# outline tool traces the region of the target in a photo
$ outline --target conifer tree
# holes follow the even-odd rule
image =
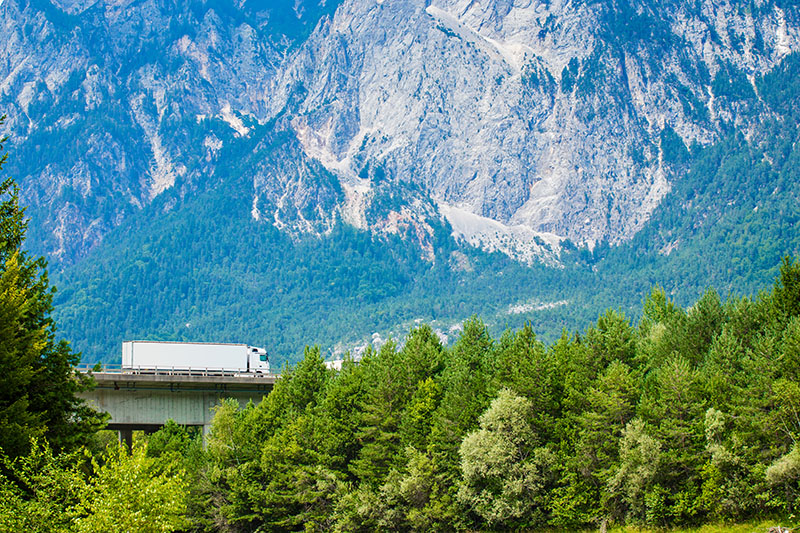
[[[54,289],[50,287],[44,258],[30,258],[23,246],[27,223],[19,199],[20,188],[12,178],[0,181],[0,422],[4,430],[0,433],[0,449],[13,458],[26,453],[31,436],[44,436],[56,450],[71,449],[85,441],[103,422],[102,417],[77,397],[77,393],[91,386],[90,381],[74,369],[81,355],[72,352],[67,342],[56,340],[56,327],[51,317]],[[0,170],[7,160],[7,153],[0,156]],[[4,136],[0,141],[0,152],[8,138]]]

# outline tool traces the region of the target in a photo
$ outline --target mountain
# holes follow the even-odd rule
[[[687,303],[710,283],[736,292],[752,290],[774,277],[780,254],[797,253],[795,194],[798,91],[793,84],[800,44],[800,8],[788,1],[731,2],[654,0],[580,1],[297,1],[290,7],[265,7],[255,2],[138,0],[121,2],[8,0],[0,6],[5,31],[0,66],[0,107],[9,115],[13,167],[30,210],[30,249],[49,258],[59,287],[57,319],[88,360],[112,359],[121,339],[134,336],[259,342],[290,359],[305,342],[348,343],[421,319],[439,321],[441,335],[475,312],[499,328],[530,318],[548,336],[624,296],[621,306],[635,308],[650,283],[662,283]],[[752,242],[735,241],[735,233],[750,234]]]

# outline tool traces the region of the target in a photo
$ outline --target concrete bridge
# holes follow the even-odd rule
[[[170,419],[181,425],[202,427],[204,436],[208,431],[213,413],[212,408],[226,398],[234,398],[243,406],[250,400],[257,404],[271,390],[278,376],[273,374],[252,374],[212,371],[204,369],[181,370],[165,369],[132,371],[108,367],[96,372],[91,372],[96,382],[96,389],[79,394],[93,407],[111,414],[108,429],[119,430],[120,440],[130,445],[133,430],[155,431]],[[81,368],[81,372],[88,372],[89,368]]]

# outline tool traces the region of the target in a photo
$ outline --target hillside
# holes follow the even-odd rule
[[[738,294],[751,293],[773,276],[780,256],[797,252],[797,54],[800,49],[800,13],[793,3],[775,0],[740,3],[621,0],[613,3],[556,1],[521,5],[491,2],[296,2],[292,9],[207,1],[108,4],[90,1],[8,0],[0,6],[6,36],[0,73],[0,106],[7,114],[15,157],[8,169],[20,181],[31,221],[27,246],[48,258],[59,290],[56,315],[63,332],[89,360],[116,360],[119,343],[127,337],[235,341],[263,344],[280,359],[296,359],[306,341],[341,350],[404,331],[417,320],[429,321],[448,339],[466,316],[481,314],[495,332],[531,318],[548,339],[583,323],[608,305],[621,306],[633,315],[652,283],[661,284],[685,306],[710,285]]]

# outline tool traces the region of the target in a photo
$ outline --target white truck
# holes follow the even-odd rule
[[[270,373],[268,354],[264,349],[243,344],[143,341],[123,341],[122,346],[122,369],[133,371],[152,371],[163,370],[186,371],[198,370],[212,373],[217,372],[254,373]]]

